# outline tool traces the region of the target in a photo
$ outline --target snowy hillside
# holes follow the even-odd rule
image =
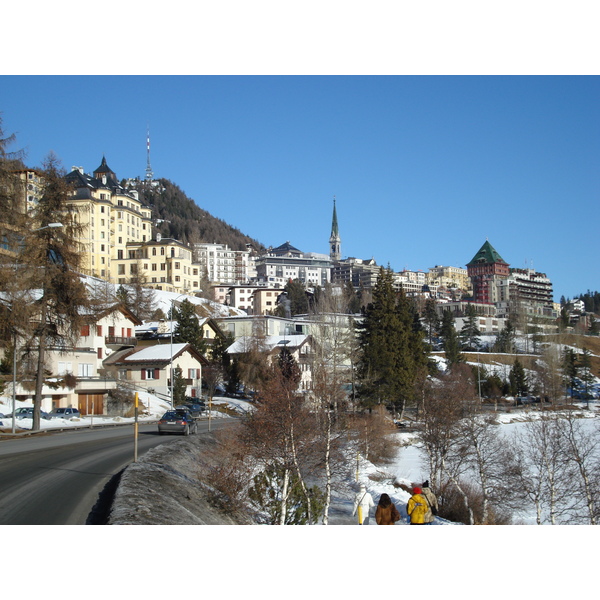
[[[167,316],[173,303],[178,303],[187,300],[200,308],[201,316],[214,318],[230,316],[245,315],[245,311],[192,295],[185,295],[180,293],[157,290],[153,290],[155,300],[157,309],[161,309]],[[114,297],[119,286],[96,278],[85,276],[81,276],[90,291],[97,290],[100,295],[110,295]]]

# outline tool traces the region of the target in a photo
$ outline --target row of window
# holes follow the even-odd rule
[[[86,324],[81,327],[80,334],[81,337],[86,337],[90,336],[91,330],[91,326],[88,324]],[[121,327],[121,332],[120,337],[132,337],[133,328],[125,327]],[[113,326],[108,326],[108,331],[107,333],[108,337],[115,337],[116,333],[116,328]],[[95,327],[97,336],[103,336],[104,327],[101,325],[96,325]]]
[[[77,377],[92,377],[94,374],[94,365],[89,363],[80,363],[77,365],[78,369]],[[72,362],[66,361],[58,361],[58,375],[62,376],[73,373]]]
[[[160,369],[156,368],[141,368],[141,379],[146,380],[150,379],[152,380],[156,380],[160,379]],[[201,368],[188,368],[188,379],[199,379],[201,376]]]

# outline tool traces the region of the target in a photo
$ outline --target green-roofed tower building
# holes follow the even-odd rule
[[[493,247],[487,240],[474,257],[467,265],[467,269],[468,275],[472,281],[474,301],[478,303],[493,303],[497,301],[494,283],[498,280],[507,278],[509,275],[509,264],[504,261],[497,251]]]

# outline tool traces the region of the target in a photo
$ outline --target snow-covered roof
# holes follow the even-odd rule
[[[158,344],[146,347],[125,357],[123,362],[160,361],[170,361],[171,357],[175,357],[187,347],[188,343],[175,343],[173,344]]]
[[[285,347],[289,349],[295,349],[300,347],[306,343],[309,337],[308,335],[288,335],[284,336],[278,335],[265,336],[263,344],[265,350],[271,352],[277,347],[281,348]],[[233,354],[244,353],[252,346],[253,338],[248,336],[243,336],[234,342],[227,350],[228,353]]]

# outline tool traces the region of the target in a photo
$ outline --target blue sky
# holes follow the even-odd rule
[[[552,278],[556,300],[600,287],[596,245],[599,224],[600,80],[597,76],[0,76],[0,106],[5,134],[16,133],[16,148],[26,149],[28,166],[38,166],[51,149],[68,169],[75,164],[90,172],[100,164],[103,155],[119,177],[144,176],[146,161],[146,129],[150,126],[151,162],[155,175],[175,182],[201,207],[266,245],[276,246],[288,241],[303,251],[328,253],[333,200],[336,196],[343,257],[375,258],[382,266],[425,270],[439,264],[464,267],[487,239],[511,266],[540,270]]]

